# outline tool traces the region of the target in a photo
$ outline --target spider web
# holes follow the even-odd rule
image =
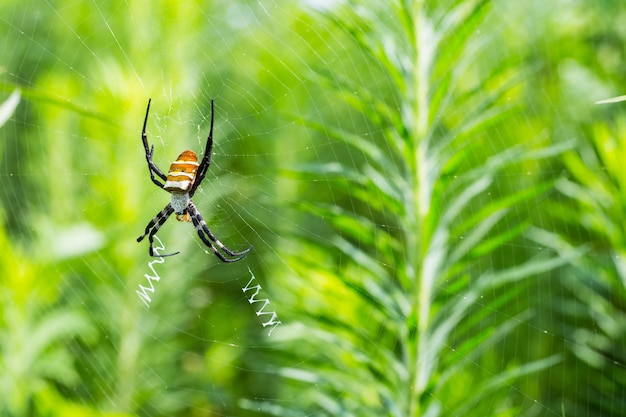
[[[8,36],[0,43],[2,102],[12,93],[21,100],[0,132],[1,227],[6,249],[2,263],[2,365],[0,410],[9,415],[297,415],[330,415],[342,396],[308,371],[324,367],[311,339],[334,318],[318,303],[326,299],[342,316],[342,293],[328,285],[324,271],[333,259],[348,270],[346,255],[328,254],[339,233],[325,222],[321,211],[311,217],[310,206],[320,203],[351,208],[356,218],[374,216],[376,227],[401,233],[391,212],[378,217],[344,189],[352,186],[333,175],[332,167],[363,169],[364,155],[315,130],[315,121],[346,127],[360,137],[380,138],[382,129],[351,110],[315,77],[329,69],[363,82],[374,95],[388,95],[389,83],[379,78],[380,68],[353,51],[353,41],[319,23],[320,13],[342,5],[318,0],[290,5],[279,2],[120,2],[7,2],[0,6],[0,25]],[[521,415],[561,416],[561,409],[572,409],[567,378],[587,372],[601,384],[610,383],[593,372],[599,368],[614,386],[623,387],[625,365],[618,354],[609,369],[594,347],[624,329],[601,314],[593,320],[580,311],[578,328],[561,316],[581,307],[562,293],[586,290],[579,298],[591,304],[606,302],[593,287],[610,281],[604,269],[598,283],[585,286],[559,274],[583,274],[579,272],[545,272],[556,281],[544,287],[511,280],[516,289],[508,303],[532,306],[515,317],[510,305],[477,301],[495,322],[510,321],[522,328],[515,343],[500,342],[501,357],[478,356],[464,350],[457,353],[472,364],[459,385],[466,394],[469,381],[493,373],[492,360],[524,361],[538,352],[540,358],[558,357],[558,363],[542,371],[540,385],[533,385],[534,373],[520,381],[507,374],[493,375]],[[233,251],[255,246],[242,262],[223,265],[200,241],[192,225],[169,219],[156,236],[160,253],[181,251],[178,256],[149,259],[147,241],[135,242],[147,223],[169,202],[169,195],[151,184],[139,135],[148,98],[153,99],[147,133],[155,149],[154,160],[163,172],[183,149],[203,152],[210,123],[210,100],[215,100],[214,153],[209,173],[193,199],[214,234]],[[545,40],[527,40],[531,53],[561,61],[559,79],[573,96],[562,117],[573,117],[592,102],[621,94],[573,60],[561,59],[555,33],[545,29]],[[558,7],[575,2],[560,1],[550,9],[503,0],[493,7],[501,25],[487,28],[486,44],[493,45],[517,25],[538,28],[532,18],[548,25],[561,17]],[[566,208],[577,191],[571,181],[560,180],[560,189],[522,202],[503,223],[512,230],[530,212],[536,229],[552,230],[554,221],[547,201]],[[549,251],[556,234],[536,232],[537,241],[515,239],[479,262],[479,271],[495,271],[523,251],[530,259]],[[504,189],[517,187],[529,177],[554,178],[562,166],[553,162],[525,164],[494,178]],[[593,247],[586,253],[599,264],[612,264],[615,255],[609,248]],[[587,229],[566,225],[573,247],[590,239]],[[380,340],[361,333],[377,352],[387,348],[385,329],[380,329]],[[373,304],[358,312],[364,330],[380,307]],[[493,153],[508,145],[506,127],[493,141]],[[532,125],[525,115],[513,115],[511,129]],[[455,189],[440,202],[442,208],[459,198],[465,190]],[[301,176],[302,166],[328,170],[327,175]],[[565,304],[535,311],[537,298]],[[620,415],[624,405],[603,404],[607,415]],[[471,165],[486,156],[483,148],[468,152]],[[577,354],[585,360],[570,362],[577,372],[569,373],[562,361]],[[552,102],[549,97],[530,112],[540,116]],[[302,334],[297,353],[289,342],[289,334]],[[522,64],[526,58],[512,51],[505,59]],[[561,136],[582,136],[563,123]],[[441,415],[455,415],[442,397]],[[485,249],[492,241],[485,237],[476,248]],[[606,169],[589,166],[593,174],[603,175]],[[584,14],[572,7],[572,22]],[[397,173],[390,169],[381,174],[393,180]],[[459,243],[469,236],[457,235],[451,238]],[[486,192],[482,200],[488,205],[492,196]]]

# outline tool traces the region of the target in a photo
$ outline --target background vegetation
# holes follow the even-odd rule
[[[625,94],[626,10],[620,0],[580,1],[449,0],[309,2],[53,2],[7,0],[0,3],[0,181],[0,414],[8,416],[260,416],[621,416],[626,414],[626,173],[626,121],[623,102],[596,105],[595,101]],[[190,225],[169,221],[158,234],[167,250],[182,253],[154,266],[160,278],[148,309],[134,293],[149,272],[147,244],[134,241],[168,198],[149,181],[139,134],[149,96],[153,101],[148,132],[162,170],[182,149],[204,149],[212,98],[216,103],[216,147],[210,172],[195,200],[215,233],[233,249],[255,246],[244,262],[225,266],[203,249]],[[242,291],[252,272],[283,324],[269,337]]]

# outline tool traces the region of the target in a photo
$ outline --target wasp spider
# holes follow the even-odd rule
[[[171,214],[175,213],[177,220],[182,221],[192,222],[200,238],[222,262],[234,262],[240,260],[251,250],[252,246],[241,252],[232,251],[219,241],[213,234],[191,199],[198,187],[204,179],[210,164],[212,152],[213,140],[214,105],[211,100],[211,125],[205,152],[199,164],[196,154],[190,150],[183,151],[171,165],[167,176],[162,172],[152,160],[154,145],[149,148],[146,129],[151,100],[149,99],[143,126],[142,139],[151,179],[153,183],[171,194],[171,200],[160,213],[155,216],[148,224],[144,233],[136,240],[140,243],[147,235],[150,243],[149,252],[150,256],[162,257],[175,255],[180,252],[154,255],[153,238],[160,228],[164,224]]]

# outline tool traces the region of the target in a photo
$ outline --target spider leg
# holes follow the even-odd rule
[[[199,236],[204,243],[211,248],[215,255],[223,262],[235,262],[240,260],[245,257],[248,252],[252,249],[252,246],[245,250],[240,252],[235,252],[229,249],[216,238],[209,229],[206,223],[194,204],[191,201],[188,206],[188,212]],[[218,248],[228,255],[234,257],[231,259],[227,258],[217,250]]]
[[[196,173],[195,179],[189,191],[190,198],[193,196],[197,188],[203,180],[208,170],[212,156],[213,140],[214,112],[214,102],[215,101],[211,100],[211,120],[210,131],[207,140],[206,148],[201,162]]]
[[[160,228],[174,211],[169,202],[166,207],[153,218],[148,224],[144,232],[141,236],[137,238],[137,242],[141,242],[148,234],[149,244],[150,242],[149,252],[150,256],[155,257],[161,257],[172,256],[178,254],[179,252],[172,253],[168,254],[157,254],[155,255],[153,246],[154,244],[154,237]]]
[[[156,165],[153,161],[152,157],[154,150],[154,145],[150,146],[148,145],[148,141],[146,131],[148,116],[151,102],[150,98],[147,107],[146,114],[143,125],[142,134],[142,140],[145,152],[146,159],[148,164],[150,175],[152,182],[161,188],[165,185],[155,178],[155,174],[160,178],[165,181],[167,177]]]

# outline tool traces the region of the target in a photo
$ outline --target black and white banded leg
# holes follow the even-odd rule
[[[147,234],[148,236],[150,245],[149,250],[149,256],[155,257],[153,245],[154,241],[154,237],[160,228],[167,220],[174,211],[174,210],[168,202],[165,208],[154,217],[148,224],[144,232],[141,236],[137,238],[137,242],[141,242]],[[159,254],[155,256],[160,257],[172,256],[178,254],[179,252],[167,254]]]
[[[148,103],[142,131],[142,140],[145,152],[146,159],[149,169],[150,175],[152,182],[161,188],[165,185],[155,178],[155,174],[164,181],[166,181],[167,177],[156,165],[153,161],[152,158],[154,151],[154,145],[149,146],[146,131],[147,124],[150,107],[151,99],[149,99]]]
[[[205,221],[195,206],[193,202],[189,202],[187,210],[199,236],[204,243],[211,248],[215,255],[223,262],[235,262],[240,260],[252,249],[252,245],[246,250],[239,252],[232,251],[223,244],[212,234]],[[218,248],[228,255],[233,257],[232,259],[226,258],[223,254],[219,252]]]

